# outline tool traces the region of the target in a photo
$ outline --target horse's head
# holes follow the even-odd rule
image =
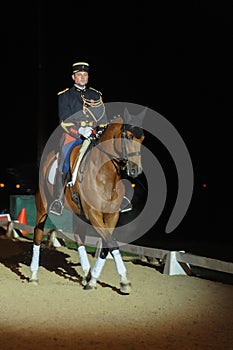
[[[126,167],[127,175],[133,178],[135,178],[139,176],[142,172],[141,153],[141,145],[143,141],[144,137],[143,129],[137,126],[133,126],[129,124],[123,124],[122,129],[122,158],[125,163],[126,163]]]
[[[135,116],[130,115],[126,109],[123,117],[119,115],[114,117],[103,132],[97,144],[98,146],[97,148],[103,152],[101,153],[108,156],[117,167],[122,170],[126,171],[128,176],[134,178],[138,177],[142,173],[141,150],[141,145],[144,139],[144,132],[142,126],[142,121],[145,114],[145,110],[141,113]]]
[[[124,123],[122,126],[121,134],[122,140],[122,149],[123,159],[126,163],[126,170],[129,177],[135,178],[139,176],[142,172],[141,151],[141,145],[144,139],[144,134],[142,126],[142,123],[146,110],[136,116],[131,116],[126,108],[124,115]]]

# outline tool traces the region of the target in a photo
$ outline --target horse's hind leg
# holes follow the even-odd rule
[[[40,255],[40,245],[36,245],[35,243],[33,244],[32,257],[30,266],[31,276],[29,280],[29,282],[34,284],[38,284],[39,280],[38,279],[39,259]]]
[[[30,265],[31,277],[30,276],[29,282],[37,285],[39,281],[38,276],[39,265],[40,253],[40,248],[44,233],[44,226],[47,218],[47,214],[45,214],[36,226],[34,230],[34,237],[32,253],[32,257]]]
[[[82,281],[83,285],[86,285],[88,281],[89,278],[90,280],[90,272],[91,268],[87,253],[84,243],[85,235],[84,233],[80,235],[79,234],[75,234],[75,240],[78,248],[77,249],[81,266],[83,273]],[[84,227],[83,229],[85,229]]]
[[[84,245],[80,245],[77,250],[78,250],[79,257],[81,266],[83,271],[82,284],[85,285],[86,285],[90,276],[90,270],[91,268],[87,254],[86,249]]]

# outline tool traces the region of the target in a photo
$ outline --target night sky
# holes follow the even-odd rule
[[[90,62],[90,85],[101,91],[105,102],[132,102],[154,109],[170,121],[179,132],[189,150],[193,162],[195,178],[195,196],[205,204],[211,204],[210,212],[216,208],[232,206],[231,196],[232,188],[232,128],[230,124],[232,116],[232,5],[228,2],[201,1],[157,2],[133,4],[131,8],[124,8],[124,3],[112,2],[108,5],[74,2],[55,3],[51,8],[50,3],[32,1],[14,4],[13,12],[8,14],[10,24],[3,29],[4,36],[8,39],[6,68],[3,73],[6,80],[8,108],[4,108],[2,129],[9,142],[2,141],[3,161],[6,166],[36,162],[41,148],[57,125],[57,92],[72,86],[71,73],[71,64],[77,60]],[[203,190],[202,183],[207,183],[207,188]],[[207,194],[202,191],[208,191],[208,201]]]

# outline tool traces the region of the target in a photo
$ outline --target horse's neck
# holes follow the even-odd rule
[[[103,149],[107,152],[109,152],[114,155],[118,156],[116,153],[116,146],[119,142],[121,138],[122,120],[120,117],[110,123],[107,128],[102,135],[101,139],[100,137],[99,143]]]

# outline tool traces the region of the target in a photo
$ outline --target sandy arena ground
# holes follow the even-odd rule
[[[118,350],[124,349],[135,350],[161,349],[184,350],[233,350],[233,285],[220,283],[184,275],[169,276],[161,273],[155,267],[144,264],[135,263],[135,258],[124,257],[125,262],[132,285],[132,292],[128,295],[121,295],[119,288],[119,280],[113,259],[107,260],[96,290],[85,291],[80,284],[81,270],[77,251],[63,247],[49,249],[43,247],[41,255],[41,264],[39,274],[40,281],[38,286],[32,285],[28,283],[32,242],[24,239],[19,240],[10,240],[1,235],[0,244],[0,350],[43,350],[105,349]],[[93,267],[95,258],[89,253],[90,262]]]

